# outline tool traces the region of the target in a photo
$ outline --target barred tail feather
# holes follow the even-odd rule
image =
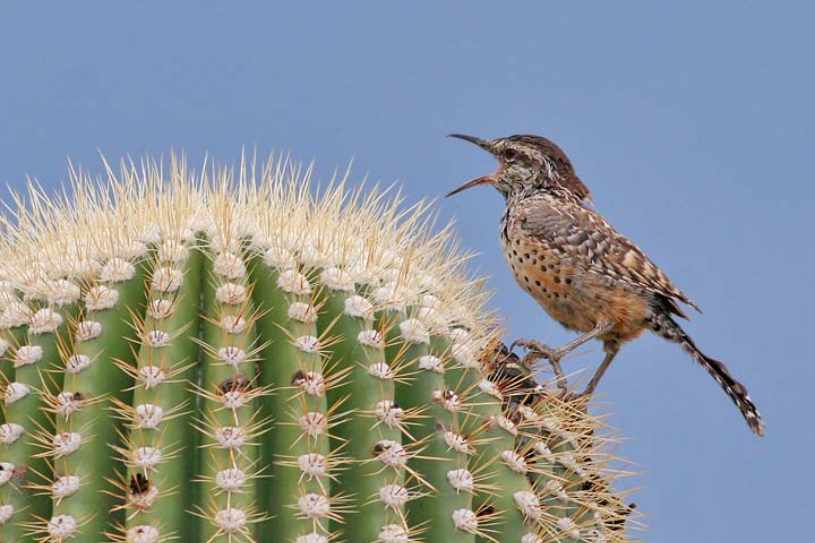
[[[674,320],[666,315],[657,315],[652,320],[652,330],[659,335],[664,338],[680,344],[691,356],[699,364],[714,378],[739,409],[751,430],[758,436],[764,436],[764,426],[760,413],[750,397],[745,386],[732,376],[725,364],[704,354]]]

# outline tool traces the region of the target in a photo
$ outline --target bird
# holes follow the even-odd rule
[[[485,150],[498,160],[498,168],[494,173],[474,178],[448,193],[448,197],[477,186],[491,185],[504,197],[506,206],[500,221],[500,237],[502,250],[517,283],[533,297],[551,317],[567,329],[580,332],[580,336],[556,350],[537,341],[519,340],[514,343],[550,360],[558,378],[563,382],[560,361],[567,354],[593,339],[602,340],[605,356],[580,396],[590,397],[623,344],[639,337],[647,331],[678,344],[711,375],[738,408],[753,433],[764,436],[764,422],[745,386],[734,378],[725,364],[703,353],[677,320],[688,318],[682,305],[700,310],[639,247],[615,229],[592,205],[590,190],[576,174],[573,165],[563,150],[549,139],[534,134],[484,139],[464,134],[449,134],[453,138],[464,140]]]

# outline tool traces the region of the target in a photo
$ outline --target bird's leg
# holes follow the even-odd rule
[[[552,367],[558,386],[565,395],[567,391],[567,386],[560,362],[563,357],[589,341],[611,330],[613,324],[605,322],[600,322],[590,331],[578,337],[557,349],[552,348],[535,340],[516,339],[510,347],[510,352],[517,346],[523,347],[528,352],[520,362],[526,367],[530,369],[539,358],[546,358]]]
[[[529,352],[521,361],[528,366],[527,362],[534,363],[534,361],[541,358],[545,358],[551,361],[559,362],[563,357],[589,341],[608,332],[613,328],[613,324],[605,322],[599,322],[593,329],[558,348],[554,349],[537,341],[521,339],[515,340],[510,347],[510,351],[517,346],[523,347]]]
[[[604,348],[606,355],[582,393],[581,396],[592,395],[602,377],[619,351],[620,345],[615,341],[609,341],[605,343]]]

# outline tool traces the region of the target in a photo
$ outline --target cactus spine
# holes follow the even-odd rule
[[[497,376],[504,359],[490,349],[498,332],[479,281],[467,277],[448,228],[435,233],[425,203],[403,210],[400,198],[378,189],[349,191],[343,180],[318,193],[309,183],[310,173],[286,162],[259,164],[243,161],[237,171],[213,167],[194,177],[182,161],[173,160],[166,171],[153,162],[125,166],[101,184],[73,171],[74,201],[55,202],[32,189],[31,204],[6,221],[0,263],[0,323],[4,409],[0,437],[0,541],[160,543],[166,541],[326,543],[493,542],[531,543],[625,541],[625,510],[612,488],[597,423],[577,401],[565,402],[545,390],[530,391]]]

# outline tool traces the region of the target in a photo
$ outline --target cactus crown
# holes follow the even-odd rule
[[[310,185],[311,171],[288,162],[242,160],[238,169],[209,167],[196,174],[174,157],[166,169],[158,162],[123,163],[118,174],[105,162],[107,178],[99,182],[72,168],[71,194],[55,199],[33,185],[4,223],[0,251],[0,344],[4,406],[0,437],[0,540],[156,543],[161,541],[406,542],[473,542],[625,541],[625,520],[630,510],[613,491],[601,423],[578,401],[564,401],[530,380],[494,348],[500,333],[481,279],[469,276],[449,227],[436,231],[431,207],[424,201],[406,209],[397,190],[350,190],[344,177],[320,191]]]

